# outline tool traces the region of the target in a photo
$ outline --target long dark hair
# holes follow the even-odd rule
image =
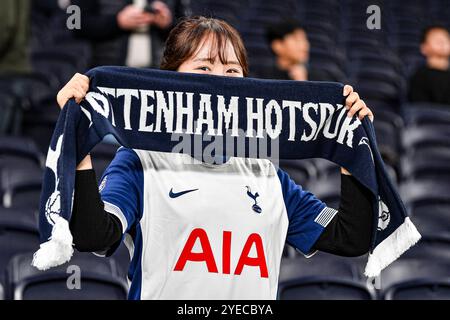
[[[167,40],[160,68],[163,70],[169,70],[176,71],[180,65],[192,56],[196,52],[205,36],[211,35],[214,43],[210,53],[210,58],[213,62],[218,54],[221,63],[226,63],[225,54],[226,45],[228,40],[232,44],[238,60],[242,68],[244,76],[248,76],[249,71],[246,50],[242,40],[237,30],[223,20],[198,16],[186,18],[177,24],[170,33]]]

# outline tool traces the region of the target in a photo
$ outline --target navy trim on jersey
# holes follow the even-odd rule
[[[131,284],[129,289],[128,298],[130,300],[141,300],[142,272],[142,232],[140,224],[138,223],[135,228],[136,232],[134,240],[134,253],[130,265],[128,273],[129,279],[131,276]]]
[[[326,204],[314,196],[311,192],[304,190],[292,180],[286,172],[279,168],[277,172],[281,185],[284,201],[289,221],[289,225],[287,233],[287,243],[300,251],[305,255],[309,255],[313,246],[320,236],[324,229],[323,225],[315,221],[325,208],[327,208]]]
[[[128,299],[133,300],[140,300],[141,294],[142,272],[142,233],[139,221],[142,217],[143,213],[143,197],[144,181],[142,164],[136,152],[131,149],[120,147],[113,160],[103,174],[102,181],[105,181],[101,191],[101,197],[105,204],[105,211],[115,215],[121,220],[123,231],[122,241],[124,241],[124,235],[127,233],[132,236],[134,245],[134,252],[129,266],[128,277],[131,281],[131,284],[128,295]],[[125,223],[122,219],[126,219]]]
[[[101,197],[104,202],[112,205],[105,205],[105,210],[117,216],[121,220],[123,228],[123,233],[125,233],[137,222],[142,218],[143,210],[143,187],[144,181],[142,165],[138,155],[131,149],[123,148],[119,148],[114,158],[103,175],[102,181],[106,181],[101,192]],[[125,216],[127,224],[122,223]]]

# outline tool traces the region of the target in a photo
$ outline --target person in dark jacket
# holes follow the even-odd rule
[[[432,26],[425,29],[423,33],[421,44],[421,52],[426,58],[426,65],[420,67],[410,79],[409,94],[409,100],[412,102],[427,102],[450,105],[450,70],[449,66],[450,50],[450,35],[448,30],[442,26]]]
[[[171,0],[160,1],[140,0],[117,0],[113,1],[99,0],[73,0],[72,4],[80,6],[81,12],[81,28],[75,32],[80,37],[88,40],[92,43],[93,54],[91,66],[108,65],[118,65],[136,67],[158,67],[160,63],[165,40],[178,15],[183,15],[181,1]]]

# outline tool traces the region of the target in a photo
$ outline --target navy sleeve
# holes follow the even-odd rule
[[[141,163],[139,158],[133,150],[121,147],[117,152],[115,157],[104,173],[100,185],[99,189],[104,205],[105,211],[114,215],[121,221],[123,233],[128,232],[133,225],[142,218],[143,198],[143,172]]]
[[[310,192],[304,190],[291,179],[287,173],[278,168],[278,175],[282,190],[285,205],[289,221],[289,225],[287,235],[287,242],[305,255],[310,255],[313,246],[324,230],[327,225],[333,218],[336,214],[337,210],[327,207],[326,204],[317,198]]]

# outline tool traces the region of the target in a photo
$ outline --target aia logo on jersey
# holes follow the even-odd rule
[[[261,278],[268,278],[268,271],[263,244],[260,234],[254,233],[249,235],[244,245],[237,264],[232,271],[231,260],[231,247],[232,231],[223,231],[222,252],[222,260],[221,273],[228,274],[240,275],[245,267],[255,267],[259,268]],[[219,271],[211,246],[207,233],[204,229],[198,228],[192,230],[176,263],[173,271],[183,271],[187,263],[200,262],[206,264],[209,273],[219,273]],[[202,252],[191,252],[197,240],[200,241]],[[257,257],[248,257],[253,246],[255,246]]]

